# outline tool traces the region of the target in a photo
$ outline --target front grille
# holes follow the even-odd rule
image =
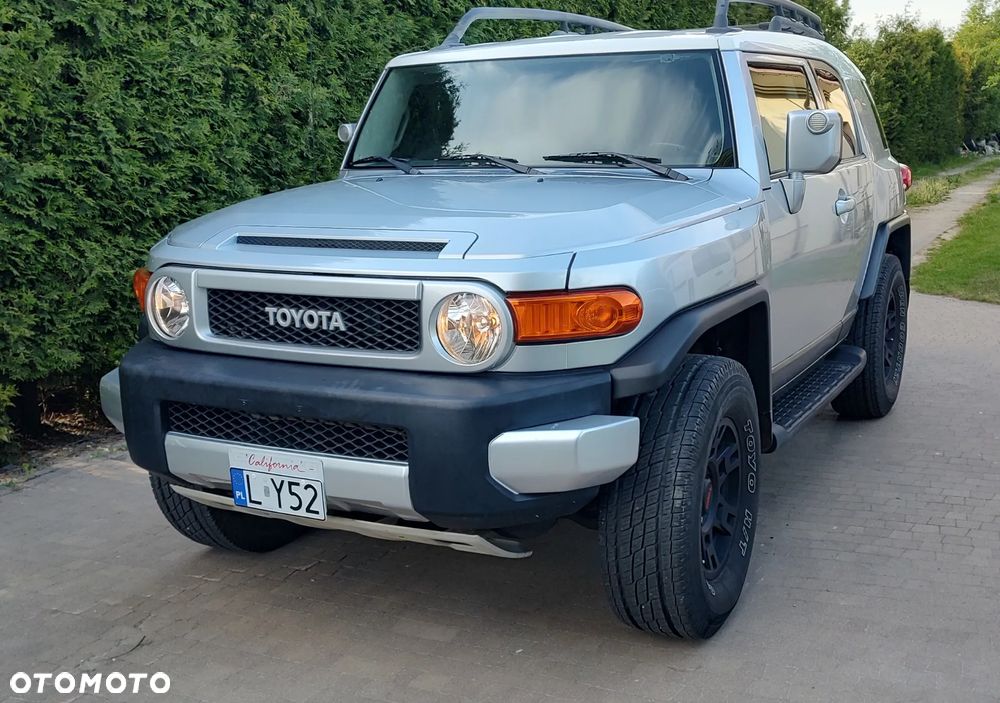
[[[251,235],[239,235],[236,240],[238,244],[271,247],[286,247],[374,251],[406,252],[423,253],[439,253],[444,250],[446,244],[442,242],[426,241],[407,241],[376,239],[367,240],[363,239],[349,239],[294,237],[282,237]]]
[[[408,461],[408,432],[401,428],[357,423],[268,415],[169,401],[166,405],[168,427],[170,431],[202,437],[290,450],[305,451],[352,458],[386,461],[403,462]]]
[[[208,291],[208,310],[210,331],[216,336],[260,342],[296,344],[340,349],[385,352],[417,352],[420,347],[420,301],[337,297],[213,289]],[[323,320],[329,323],[332,318],[311,315],[295,324],[284,312],[277,320],[275,310],[304,311],[319,313],[339,313],[343,325],[327,325],[330,329],[323,329]],[[279,326],[278,321],[289,323],[287,327]],[[309,329],[310,322],[316,329]]]

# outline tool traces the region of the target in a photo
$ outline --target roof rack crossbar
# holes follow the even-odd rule
[[[728,14],[730,5],[734,3],[763,5],[769,7],[773,10],[777,22],[772,23],[772,28],[780,31],[788,26],[788,21],[801,25],[803,29],[808,30],[805,34],[811,35],[821,39],[825,38],[822,21],[818,15],[792,0],[717,0],[716,15],[713,29],[720,30],[730,30]]]
[[[563,31],[569,32],[572,26],[582,27],[589,34],[597,30],[614,32],[623,31],[631,31],[632,28],[610,21],[577,14],[540,9],[524,8],[483,7],[470,10],[462,18],[440,46],[440,48],[462,46],[464,36],[472,24],[481,20],[522,20],[559,23]]]

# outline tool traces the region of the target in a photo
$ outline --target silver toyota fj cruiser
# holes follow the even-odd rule
[[[526,543],[564,517],[596,528],[605,584],[612,608],[626,624],[664,635],[704,639],[717,631],[738,602],[754,546],[763,461],[829,403],[845,418],[880,418],[890,412],[900,388],[907,332],[910,224],[905,212],[905,170],[891,155],[864,77],[846,56],[824,41],[818,17],[788,0],[767,0],[775,18],[764,26],[730,27],[727,0],[719,0],[715,27],[694,31],[638,31],[600,19],[543,10],[482,8],[470,11],[439,48],[392,59],[358,123],[341,127],[348,146],[340,179],[252,199],[184,224],[155,246],[134,284],[144,314],[140,340],[102,382],[103,411],[125,435],[133,461],[149,472],[157,504],[172,525],[195,542],[226,549],[265,551],[284,546],[307,528],[341,530],[505,557],[528,557]],[[463,35],[479,19],[540,20],[562,26],[550,37],[464,46]]]

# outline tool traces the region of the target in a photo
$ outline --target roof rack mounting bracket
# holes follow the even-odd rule
[[[484,7],[472,9],[465,14],[439,48],[463,46],[463,37],[474,22],[482,20],[521,20],[558,23],[562,31],[568,33],[574,25],[583,28],[587,34],[592,34],[597,30],[610,32],[631,31],[630,27],[606,20],[565,12],[528,8]]]
[[[774,14],[774,19],[768,28],[771,31],[792,32],[818,39],[825,39],[822,22],[818,15],[792,0],[717,0],[715,21],[712,30],[718,32],[736,31],[740,28],[730,26],[728,14],[730,5],[734,3],[762,5],[772,8]]]

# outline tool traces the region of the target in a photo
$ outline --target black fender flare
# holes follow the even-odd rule
[[[888,249],[889,239],[893,233],[911,225],[911,217],[906,213],[879,226],[876,232],[867,268],[861,289],[860,299],[864,300],[870,298],[874,295],[880,269]],[[904,261],[903,265],[907,280],[909,284],[909,261]]]
[[[770,326],[770,303],[768,290],[756,282],[747,286],[682,310],[670,318],[614,366],[610,369],[614,400],[629,398],[651,392],[665,385],[677,371],[686,355],[709,330],[757,306],[763,306],[766,319],[758,337],[755,330],[750,331],[751,336],[748,340],[748,354],[752,362],[748,370],[754,383],[761,423],[761,434],[765,439],[771,436],[772,387],[771,379]]]

